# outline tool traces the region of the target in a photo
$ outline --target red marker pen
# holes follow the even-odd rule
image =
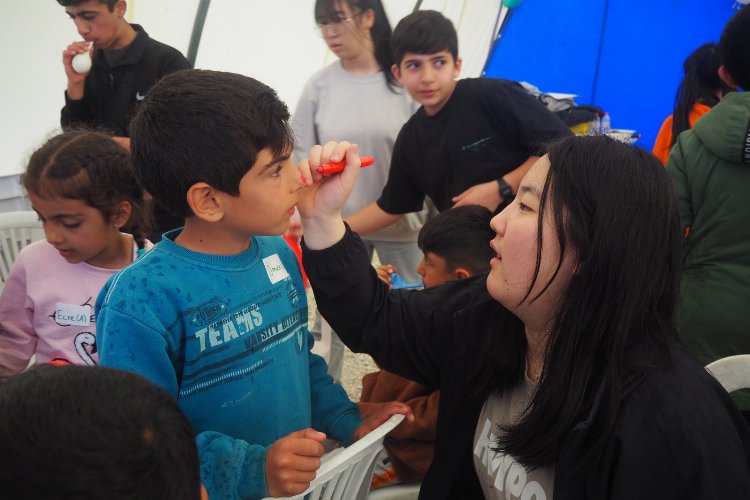
[[[316,171],[323,175],[328,175],[336,173],[343,171],[346,164],[345,160],[340,162],[331,162],[323,164],[317,167]],[[372,165],[374,162],[374,158],[366,156],[360,157],[361,167],[362,168]]]

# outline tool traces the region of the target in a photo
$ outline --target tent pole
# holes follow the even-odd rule
[[[206,18],[208,10],[210,4],[210,0],[200,0],[196,13],[196,16],[189,44],[188,52],[186,57],[192,67],[194,67]]]

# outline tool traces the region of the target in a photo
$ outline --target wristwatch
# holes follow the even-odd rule
[[[507,202],[511,200],[514,196],[513,189],[502,177],[497,179],[499,186],[499,193],[502,199],[501,202]]]

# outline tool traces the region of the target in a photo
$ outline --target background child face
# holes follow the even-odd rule
[[[424,288],[428,288],[441,285],[448,281],[457,279],[454,273],[447,269],[445,259],[429,251],[424,253],[423,258],[417,268],[417,272],[422,276],[422,280],[424,284]]]
[[[407,89],[410,95],[423,106],[428,115],[433,115],[441,110],[450,97],[456,85],[455,79],[460,75],[461,59],[454,60],[452,54],[446,50],[431,54],[419,54],[407,52],[398,66],[394,65],[392,71],[395,77],[402,86]]]
[[[113,250],[118,250],[117,246],[120,242],[120,235],[119,228],[106,219],[104,215],[97,209],[86,204],[83,200],[63,198],[42,198],[30,192],[29,197],[33,207],[43,224],[46,238],[49,243],[54,246],[65,260],[72,264],[84,262],[94,266],[107,268]]]
[[[125,11],[125,2],[119,0],[115,5],[114,11],[110,12],[106,4],[100,3],[96,0],[90,0],[79,5],[65,7],[65,10],[73,21],[79,34],[88,42],[93,42],[95,47],[99,49],[105,49],[116,48],[120,35],[120,31],[123,26],[122,22]]]

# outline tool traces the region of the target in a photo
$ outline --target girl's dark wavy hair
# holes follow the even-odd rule
[[[683,64],[684,77],[678,88],[675,98],[672,127],[672,141],[670,146],[674,145],[680,133],[691,128],[689,121],[690,112],[695,103],[701,103],[710,107],[716,106],[720,99],[716,93],[727,93],[730,89],[722,81],[717,73],[722,62],[718,52],[717,43],[707,43],[702,45],[686,58]]]
[[[523,301],[534,301],[545,292],[557,275],[566,252],[574,252],[577,262],[576,271],[562,299],[549,335],[542,374],[537,391],[517,423],[501,430],[494,449],[514,456],[522,464],[531,469],[556,463],[566,439],[576,425],[590,419],[590,426],[585,438],[585,455],[578,458],[582,470],[595,462],[602,452],[627,392],[652,368],[670,364],[668,345],[676,335],[673,319],[681,270],[681,239],[678,206],[671,180],[662,165],[649,153],[603,136],[595,137],[570,137],[552,145],[547,153],[551,164],[542,192],[538,222],[536,267],[531,286]],[[484,349],[484,392],[502,391],[522,381],[525,353],[524,345],[519,350],[517,336],[524,326],[506,322],[512,331],[490,336]],[[531,296],[531,290],[539,276],[543,242],[541,229],[544,217],[552,217],[560,252],[557,270],[539,294]],[[514,359],[509,359],[508,352],[515,353]]]
[[[370,32],[373,40],[375,58],[383,72],[386,83],[391,91],[395,91],[399,86],[391,72],[391,68],[394,63],[391,47],[391,41],[392,29],[381,0],[316,0],[314,11],[316,20],[328,20],[336,18],[336,6],[343,2],[347,3],[355,14],[369,10],[374,10],[375,20]]]
[[[83,129],[77,129],[64,132],[51,138],[32,154],[21,179],[26,190],[42,198],[59,198],[78,199],[101,212],[107,221],[113,216],[118,205],[123,201],[129,202],[132,208],[130,218],[122,230],[132,233],[139,248],[143,248],[149,226],[149,216],[143,196],[143,191],[135,179],[128,151],[104,133]]]

